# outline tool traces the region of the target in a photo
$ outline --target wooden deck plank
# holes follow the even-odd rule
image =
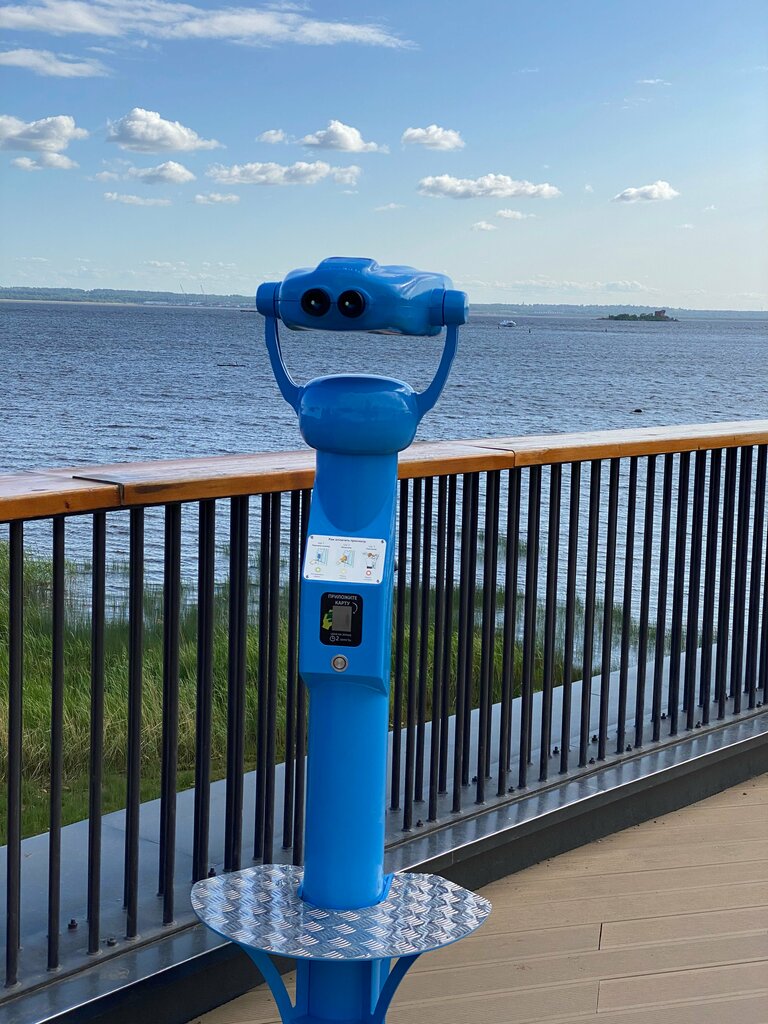
[[[700,1001],[655,1006],[651,1016],[646,1008],[601,1012],[598,1018],[595,1014],[573,1015],[551,1019],[547,1024],[618,1024],[766,1024],[768,1017],[766,1013],[766,1000],[764,994],[748,994],[722,997],[713,997]],[[509,1020],[509,1024],[522,1024],[513,1015]]]
[[[659,919],[654,917],[617,922],[607,922],[602,925],[600,948],[605,949],[621,946],[655,943],[662,939],[666,941],[679,941],[702,938],[708,935],[731,936],[768,930],[768,905],[711,912],[696,912]]]
[[[733,865],[748,861],[758,860],[766,854],[766,843],[761,840],[732,841],[734,842],[675,846],[661,845],[653,849],[653,854],[641,858],[630,848],[617,850],[609,847],[604,850],[588,848],[588,852],[567,859],[558,857],[530,868],[532,880],[577,877],[596,874],[604,875],[628,872],[638,872],[680,867],[713,865],[725,863]]]
[[[546,899],[523,906],[516,906],[510,896],[508,901],[503,893],[494,891],[491,886],[485,888],[482,893],[493,902],[495,910],[483,928],[492,931],[539,929],[543,923],[560,926],[582,923],[620,921],[654,916],[659,918],[687,913],[694,907],[701,911],[711,911],[764,905],[768,903],[768,883],[759,884],[737,882],[709,888],[685,890],[668,893],[647,893],[618,897],[610,896],[570,900],[552,904]]]
[[[477,963],[453,967],[449,970],[440,969],[440,952],[433,954],[429,959],[430,969],[406,976],[399,990],[398,1003],[428,999],[460,997],[469,988],[490,993],[496,991],[517,994],[518,990],[608,979],[624,979],[646,975],[663,976],[670,972],[683,972],[768,959],[768,929],[757,933],[750,933],[735,940],[731,937],[712,937],[684,942],[659,942],[653,946],[617,947],[582,953],[554,955],[524,960],[511,959],[500,963]],[[764,981],[768,986],[768,973]]]
[[[518,906],[529,903],[540,903],[545,896],[549,903],[611,895],[620,896],[648,892],[674,892],[723,886],[733,881],[736,874],[713,871],[711,864],[687,868],[662,868],[615,873],[609,876],[601,874],[576,877],[547,878],[540,875],[532,881],[519,875],[497,885],[499,891],[510,896]],[[768,882],[768,860],[761,859],[739,863],[738,879],[743,882]]]
[[[628,838],[619,841],[626,844],[625,848],[633,847],[638,850],[655,847],[685,844],[696,845],[703,842],[726,841],[733,838],[737,831],[731,826],[722,824],[696,825],[692,823],[685,827],[677,828],[670,825],[656,831],[633,829],[620,833],[619,836]],[[768,820],[756,819],[740,823],[737,832],[740,839],[768,840]]]
[[[768,995],[768,977],[765,960],[755,962],[735,964],[707,969],[691,970],[648,975],[631,979],[609,980],[601,982],[597,1012],[633,1007],[653,1007],[660,1005],[730,996],[749,993]],[[768,1002],[766,1002],[766,1016],[768,1019]]]
[[[420,958],[412,969],[412,975],[433,969],[443,970],[471,964],[505,962],[512,959],[519,961],[547,955],[583,952],[600,949],[601,923],[594,922],[586,925],[523,931],[509,934],[488,932],[484,928],[461,942],[452,944],[433,956]]]
[[[421,999],[407,1003],[397,996],[387,1016],[387,1024],[502,1024],[545,1021],[568,1014],[596,1013],[598,982],[585,982],[580,984],[553,986],[549,989],[531,989],[515,992],[514,997],[508,992],[487,993],[481,988],[472,986],[459,998]]]

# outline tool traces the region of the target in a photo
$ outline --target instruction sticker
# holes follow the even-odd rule
[[[303,574],[305,579],[313,579],[325,582],[367,584],[378,584],[382,582],[385,561],[386,541],[382,539],[309,535],[307,543]]]

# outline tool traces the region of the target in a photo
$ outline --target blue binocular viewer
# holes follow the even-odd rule
[[[412,336],[436,336],[444,325],[466,323],[468,312],[466,293],[452,290],[450,280],[442,274],[419,271],[407,266],[381,266],[373,259],[332,257],[324,260],[314,269],[300,269],[290,272],[281,283],[265,283],[259,287],[256,297],[257,310],[265,316],[282,320],[292,330],[312,329],[402,334]]]
[[[306,795],[305,867],[265,864],[196,883],[191,897],[198,916],[216,932],[238,943],[258,966],[272,990],[284,1024],[385,1024],[387,1009],[403,976],[421,954],[461,939],[482,924],[491,909],[487,901],[442,878],[424,874],[386,874],[384,868],[390,673],[398,454],[411,443],[419,423],[441,394],[457,349],[459,326],[467,321],[467,299],[445,276],[402,266],[380,266],[371,259],[333,257],[322,261],[315,270],[293,270],[283,281],[259,286],[256,307],[265,318],[265,343],[280,392],[297,413],[301,434],[318,455],[303,559],[299,627],[299,672],[310,693]],[[283,363],[278,330],[280,320],[290,328],[434,336],[447,327],[442,355],[434,378],[423,393],[394,378],[357,374],[328,375],[298,386]],[[270,957],[273,953],[297,959],[296,997],[293,1003]]]

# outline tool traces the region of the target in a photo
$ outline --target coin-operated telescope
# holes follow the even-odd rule
[[[467,321],[467,299],[445,276],[402,266],[380,266],[371,259],[329,258],[313,269],[292,271],[282,282],[259,286],[256,307],[265,318],[266,346],[280,392],[297,413],[301,435],[317,451],[316,473],[302,574],[298,669],[310,692],[304,869],[283,865],[263,865],[196,883],[192,903],[202,922],[240,945],[256,963],[272,989],[284,1023],[305,1024],[333,1021],[349,1024],[381,1024],[399,982],[418,955],[458,940],[480,926],[492,909],[486,900],[434,875],[384,873],[384,851],[397,455],[413,441],[419,423],[441,394],[456,353],[459,327]],[[287,371],[280,348],[278,320],[290,328],[435,337],[446,327],[443,351],[433,382],[421,393],[396,378],[351,374],[322,376],[300,387]],[[297,996],[293,1005],[268,954],[297,958]]]

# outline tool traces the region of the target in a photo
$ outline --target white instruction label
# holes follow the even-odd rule
[[[304,578],[328,582],[350,584],[380,584],[383,578],[386,544],[385,539],[378,539],[316,535],[308,535],[304,566]]]

